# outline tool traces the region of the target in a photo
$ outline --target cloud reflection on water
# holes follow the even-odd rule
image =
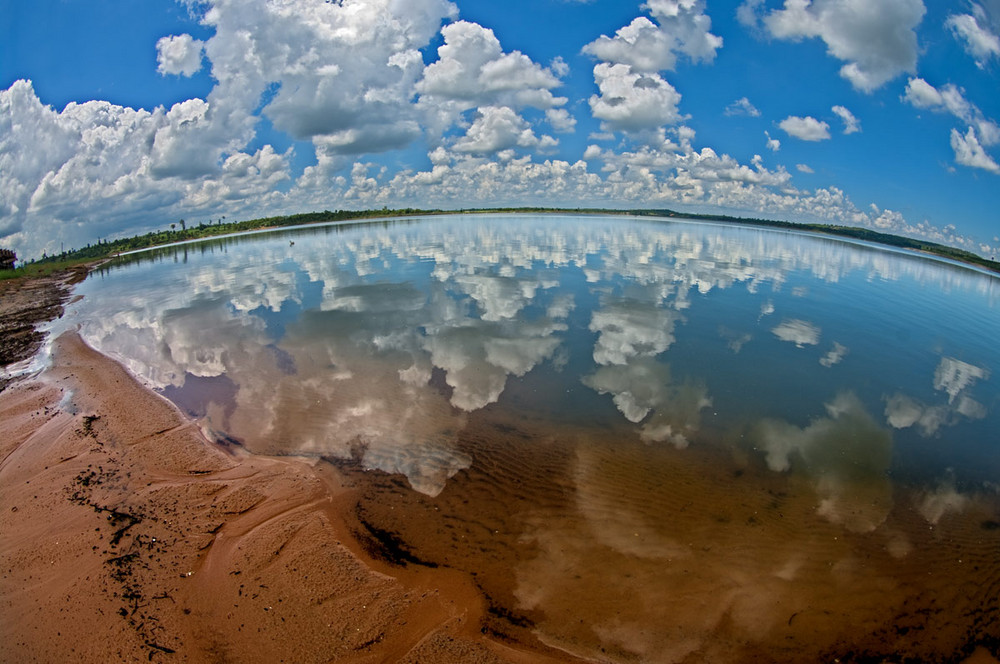
[[[942,427],[955,425],[963,419],[972,420],[984,419],[988,413],[987,408],[970,394],[976,383],[989,378],[990,373],[987,368],[973,365],[951,357],[942,357],[933,375],[933,386],[935,390],[946,393],[948,397],[947,403],[929,405],[915,398],[899,392],[885,398],[885,415],[890,425],[897,429],[905,429],[915,425],[924,437],[934,436]]]
[[[855,532],[869,532],[880,525],[892,507],[892,485],[888,475],[892,454],[892,435],[877,424],[854,393],[843,393],[825,405],[827,417],[817,418],[804,427],[778,420],[766,419],[761,421],[754,437],[765,452],[768,468],[778,472],[801,472],[813,479],[819,497],[818,514]]]
[[[110,278],[81,303],[83,334],[96,348],[113,354],[154,387],[182,389],[187,376],[227,376],[236,387],[237,409],[228,425],[255,450],[357,457],[369,467],[406,474],[416,489],[433,495],[472,460],[456,446],[466,415],[500,401],[509,381],[541,367],[576,367],[565,377],[608,397],[644,440],[686,446],[698,436],[703,410],[721,402],[711,395],[730,386],[713,383],[712,366],[697,374],[688,360],[679,381],[671,376],[671,357],[683,328],[697,330],[699,317],[712,310],[708,296],[741,287],[751,303],[743,319],[736,312],[711,334],[731,358],[747,355],[758,343],[763,318],[777,313],[784,317],[770,332],[800,347],[819,345],[826,321],[811,322],[793,308],[820,290],[817,283],[838,283],[859,272],[870,280],[908,279],[942,288],[992,293],[981,276],[832,241],[747,229],[588,219],[516,219],[481,223],[474,219],[312,232],[291,247],[283,237],[233,240],[208,261],[197,259],[174,270],[150,270],[147,285]],[[797,431],[770,423],[768,460],[786,462],[792,450],[817,467],[816,438],[832,442],[840,430],[870,421],[855,404]],[[968,394],[973,384],[989,380],[989,370],[946,356],[934,374],[934,388],[948,395],[948,411],[969,419],[985,417],[987,408]],[[894,429],[919,425],[925,433],[939,430],[942,414],[901,393],[886,398],[885,417]],[[838,340],[818,361],[824,368],[856,359]],[[795,284],[781,293],[792,277],[811,280],[812,287]],[[827,486],[832,506],[842,491]],[[162,298],[145,296],[141,288],[154,289]],[[830,395],[851,386],[830,387]],[[828,476],[844,480],[841,470]]]

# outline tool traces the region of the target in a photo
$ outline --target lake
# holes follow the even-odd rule
[[[516,639],[531,635],[575,655],[608,661],[817,660],[912,659],[949,662],[1000,635],[1000,278],[942,260],[824,236],[695,221],[592,216],[466,215],[316,226],[218,239],[130,255],[90,275],[59,326],[78,326],[86,342],[114,358],[196,420],[211,439],[259,454],[312,456],[335,465],[358,489],[351,518],[374,548],[398,564],[451,567],[472,575],[491,608],[485,630]]]

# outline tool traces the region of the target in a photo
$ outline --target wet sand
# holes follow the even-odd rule
[[[80,265],[42,277],[22,277],[0,280],[0,370],[30,360],[44,342],[44,333],[37,329],[40,324],[62,315],[64,305],[71,296],[73,286],[86,278],[90,265]],[[0,392],[10,381],[0,372]]]
[[[52,367],[37,379],[15,383],[0,395],[0,563],[0,637],[4,661],[197,661],[506,662],[571,661],[539,643],[505,643],[482,635],[485,601],[467,575],[449,570],[397,565],[366,555],[341,517],[355,492],[333,467],[317,468],[299,459],[258,457],[213,445],[167,401],[146,390],[121,367],[68,333],[54,343]]]

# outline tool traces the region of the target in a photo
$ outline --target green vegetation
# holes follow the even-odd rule
[[[89,259],[79,258],[68,253],[64,258],[54,258],[31,262],[20,266],[15,269],[6,269],[0,270],[0,281],[18,278],[35,278],[46,277],[56,273],[60,273],[89,262]]]
[[[346,210],[314,212],[234,222],[227,222],[224,217],[212,222],[189,226],[183,219],[170,224],[170,229],[114,240],[100,240],[97,244],[32,261],[14,270],[0,270],[0,279],[23,275],[31,271],[54,271],[72,265],[104,259],[124,253],[181,242],[258,230],[331,222],[390,217],[476,213],[568,213],[590,215],[627,215],[643,217],[681,218],[813,232],[875,243],[917,251],[976,266],[1000,273],[1000,263],[963,250],[941,244],[884,233],[865,228],[736,217],[723,215],[689,214],[666,209],[635,209],[629,210],[578,208],[517,207],[513,208],[482,208],[457,210],[387,209],[354,211]]]

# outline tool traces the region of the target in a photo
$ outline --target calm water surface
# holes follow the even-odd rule
[[[488,629],[503,635],[533,634],[549,645],[598,660],[667,662],[724,659],[878,658],[959,661],[977,646],[1000,643],[1000,278],[939,261],[828,238],[729,225],[603,217],[465,216],[303,229],[220,240],[140,254],[89,277],[64,321],[199,420],[209,434],[261,453],[323,456],[357,481],[359,533],[377,533],[411,564],[450,566],[472,573],[491,605]]]

